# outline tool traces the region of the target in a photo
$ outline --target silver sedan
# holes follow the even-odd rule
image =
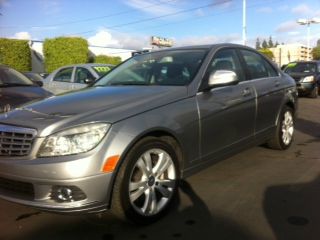
[[[78,64],[74,65],[70,65],[61,67],[57,69],[48,76],[43,80],[43,87],[47,90],[55,94],[72,91],[86,87],[102,76],[104,75],[114,67],[114,65],[108,64]]]
[[[297,93],[295,81],[288,75],[282,72],[260,53],[248,47],[229,44],[209,45],[167,49],[135,56],[112,70],[91,87],[78,91],[52,97],[0,115],[0,198],[48,211],[68,213],[94,213],[109,210],[119,217],[140,223],[149,223],[158,219],[168,211],[177,193],[179,180],[205,168],[209,165],[249,147],[265,143],[272,148],[282,150],[289,148],[293,140],[295,115],[297,108]]]

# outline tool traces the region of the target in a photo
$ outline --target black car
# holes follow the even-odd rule
[[[292,62],[288,64],[284,70],[284,72],[290,75],[296,82],[299,95],[308,95],[313,98],[317,98],[320,88],[320,61],[302,61],[300,62]]]
[[[4,65],[0,65],[0,112],[6,112],[25,103],[36,100],[42,99],[53,95],[51,93],[45,90],[35,83],[34,83],[29,79],[21,73],[9,67]]]

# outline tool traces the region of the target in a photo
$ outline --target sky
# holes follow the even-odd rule
[[[158,36],[173,39],[175,46],[180,46],[200,44],[208,44],[221,42],[242,43],[242,0],[111,0],[0,0],[0,37],[43,41],[47,38],[52,38],[62,36],[79,36],[88,40],[89,45],[130,49],[141,49],[145,47],[150,47],[150,36]],[[303,26],[296,23],[297,19],[303,18],[310,19],[320,17],[320,0],[246,0],[247,34],[248,45],[254,47],[257,38],[269,40],[270,35],[275,43],[296,43],[307,44],[307,26]],[[310,29],[311,46],[315,45],[320,36],[320,24],[311,24]]]

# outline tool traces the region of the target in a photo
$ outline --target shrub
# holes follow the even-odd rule
[[[121,63],[121,58],[119,57],[115,57],[104,55],[99,55],[94,57],[94,63],[101,63],[108,64],[119,65],[117,64]]]
[[[31,69],[31,51],[28,42],[28,40],[18,40],[12,39],[0,38],[0,63],[7,65],[19,71],[30,71]]]
[[[88,59],[88,53],[89,53],[87,40],[77,37],[57,37],[59,38],[47,39],[44,41],[43,50],[45,58],[45,63],[46,71],[49,73],[62,66],[73,64],[87,63]]]

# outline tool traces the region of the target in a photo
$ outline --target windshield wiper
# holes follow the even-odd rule
[[[29,84],[19,83],[2,83],[1,85],[0,83],[0,87],[8,87],[23,86],[35,86],[33,84]]]

